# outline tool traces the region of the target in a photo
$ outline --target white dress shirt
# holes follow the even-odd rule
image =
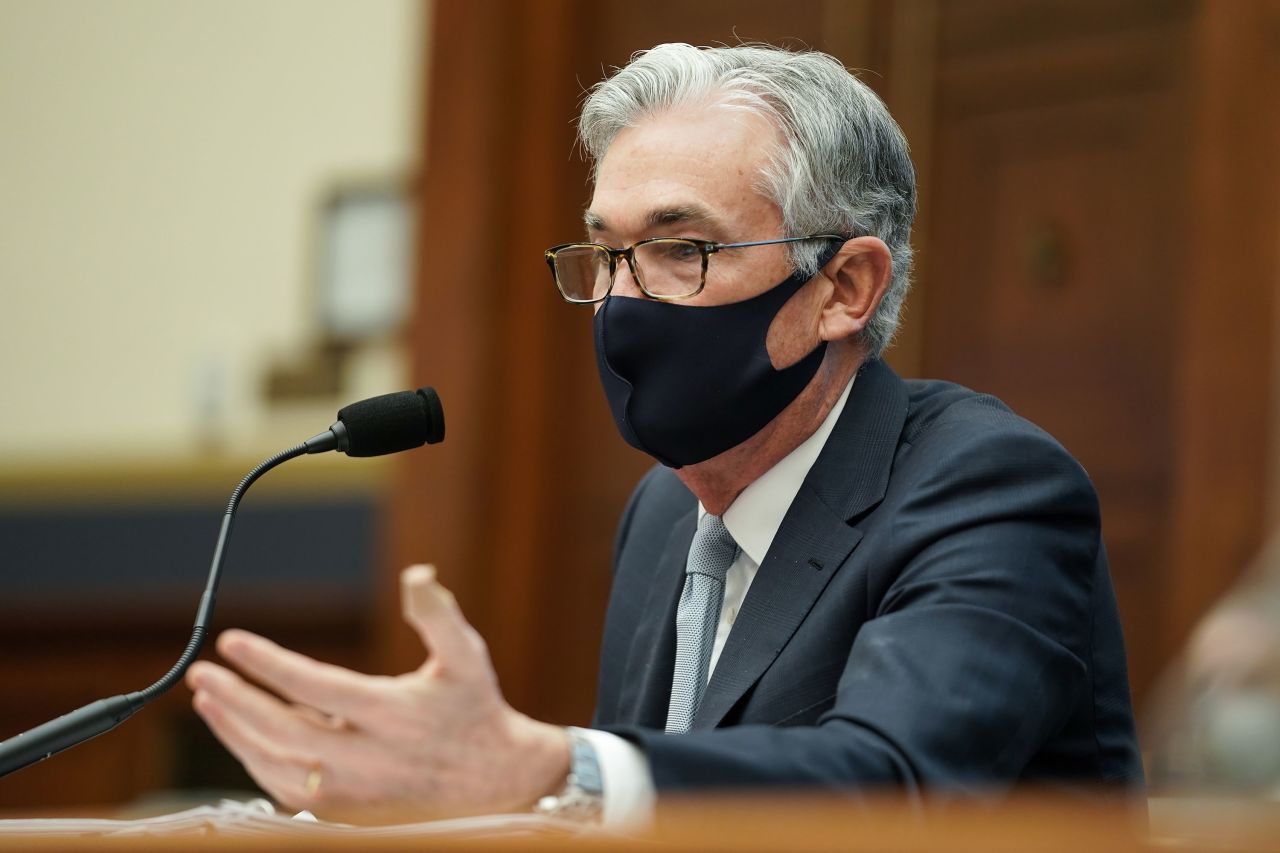
[[[830,412],[814,433],[768,471],[745,488],[722,515],[723,522],[740,549],[726,576],[724,597],[708,671],[708,679],[715,668],[750,586],[807,474],[819,455],[846,404],[852,383],[852,379]],[[577,730],[596,750],[603,786],[604,797],[602,821],[604,825],[617,828],[646,825],[652,817],[655,790],[646,754],[632,743],[613,734],[597,730]],[[707,512],[699,502],[699,518]]]

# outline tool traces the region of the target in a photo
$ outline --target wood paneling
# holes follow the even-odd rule
[[[0,704],[0,739],[5,739],[95,700],[146,687],[171,667],[189,638],[193,609],[147,606],[123,613],[119,608],[37,611],[25,616],[9,611],[0,622],[0,683],[4,685],[4,699]],[[190,691],[181,684],[110,732],[0,780],[0,808],[71,807],[125,803],[172,788],[187,787],[254,791],[256,786],[215,741],[190,709]],[[363,616],[348,603],[286,593],[258,595],[255,603],[233,594],[223,601],[216,626],[236,625],[264,633],[289,647],[346,666],[362,669],[369,667],[370,632]],[[217,659],[209,643],[203,657]],[[292,601],[294,608],[281,608],[282,601]]]
[[[1275,119],[1248,109],[1274,91],[1275,4],[1153,3],[1149,2],[1024,4],[987,0],[944,4],[940,32],[933,251],[926,266],[925,371],[993,392],[1059,438],[1085,465],[1099,488],[1107,543],[1128,639],[1132,680],[1139,699],[1197,619],[1243,567],[1261,540],[1269,436],[1265,400],[1273,393],[1271,359],[1276,282],[1276,182],[1258,179],[1275,169]],[[1269,71],[1261,55],[1269,38],[1272,49]]]
[[[1176,118],[1166,95],[1130,94],[1026,111],[994,112],[945,121],[939,139],[937,228],[926,279],[933,284],[926,327],[926,357],[930,372],[997,395],[1062,441],[1087,469],[1099,488],[1113,573],[1129,625],[1158,625],[1162,562],[1168,526],[1172,337],[1176,278],[1165,245],[1178,224],[1174,207],[1149,203],[1160,194],[1167,132]],[[1158,664],[1148,643],[1131,642],[1131,663],[1136,673],[1150,674]]]
[[[1275,108],[1280,85],[1280,1],[1251,0],[1232,4],[1205,2],[1197,6],[1187,60],[1187,132],[1192,150],[1187,185],[1187,238],[1177,242],[1187,290],[1174,336],[1178,342],[1174,521],[1169,564],[1171,594],[1163,646],[1175,649],[1220,594],[1257,553],[1265,534],[1269,457],[1274,454],[1276,425],[1271,416],[1278,391],[1274,366],[1280,260],[1280,111]]]
[[[611,530],[586,503],[594,493],[577,488],[584,465],[604,468],[606,485],[643,467],[638,459],[605,461],[591,454],[608,427],[607,414],[582,390],[588,363],[576,337],[586,336],[590,317],[561,305],[544,267],[542,249],[577,234],[586,188],[586,168],[573,157],[573,127],[580,21],[576,4],[444,3],[435,6],[425,187],[422,194],[419,303],[414,324],[416,377],[439,388],[446,411],[447,439],[439,448],[407,457],[394,502],[384,613],[399,612],[394,574],[408,562],[433,561],[475,625],[488,640],[504,689],[516,706],[571,722],[584,717],[579,685],[594,683],[591,664],[608,577],[607,563],[587,567],[578,556],[584,540],[606,551]],[[386,625],[381,646],[387,670],[417,665],[424,655],[415,637],[400,625]],[[582,627],[567,638],[560,632],[565,623]],[[618,501],[618,486],[606,498]]]

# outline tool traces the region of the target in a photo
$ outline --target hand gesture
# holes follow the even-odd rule
[[[288,807],[363,820],[411,820],[450,815],[526,810],[541,796],[559,790],[568,774],[570,749],[567,734],[558,727],[535,721],[514,710],[503,699],[482,637],[465,621],[452,594],[436,582],[434,568],[414,565],[401,575],[403,616],[421,637],[429,656],[415,671],[398,676],[369,676],[310,659],[248,632],[230,629],[218,638],[218,651],[245,676],[204,660],[193,664],[187,677],[196,711],[266,792]]]

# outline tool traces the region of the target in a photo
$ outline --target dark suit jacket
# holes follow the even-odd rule
[[[1142,773],[1130,702],[1122,635],[1102,541],[1097,496],[1085,472],[1054,439],[992,398],[943,382],[904,382],[878,360],[864,366],[839,421],[789,510],[741,608],[689,734],[663,735],[675,650],[674,618],[696,520],[696,501],[669,469],[656,467],[640,482],[623,516],[616,544],[614,581],[606,620],[595,725],[626,737],[646,750],[658,788],[808,785],[851,787],[878,785],[991,792],[1023,780],[1094,788],[1104,783],[1141,784]]]

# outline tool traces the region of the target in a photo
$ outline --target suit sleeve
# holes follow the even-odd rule
[[[744,725],[671,736],[648,729],[616,729],[647,752],[657,789],[758,786],[895,787],[989,791],[1006,786],[1062,727],[1074,707],[1089,699],[1092,595],[1100,557],[1099,511],[1095,493],[1083,470],[1049,437],[1030,428],[1011,430],[940,426],[898,459],[888,492],[843,571],[866,573],[868,613],[850,613],[850,619],[865,619],[847,655],[832,706],[813,725],[798,727]]]

